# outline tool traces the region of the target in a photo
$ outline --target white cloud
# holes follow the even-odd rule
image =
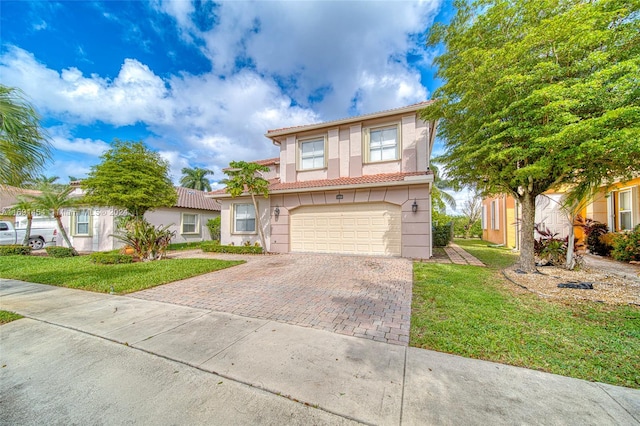
[[[176,181],[183,166],[205,166],[214,170],[216,180],[224,177],[221,171],[232,160],[248,160],[276,156],[278,151],[263,134],[270,129],[304,124],[393,108],[425,100],[429,94],[421,84],[419,70],[407,63],[406,54],[425,51],[421,46],[416,48],[413,34],[423,33],[430,25],[439,5],[438,0],[421,2],[222,2],[215,8],[216,24],[210,31],[200,31],[194,21],[193,2],[157,0],[151,4],[155,10],[173,17],[185,41],[200,47],[212,63],[212,72],[196,75],[184,73],[159,77],[149,66],[134,58],[125,59],[115,77],[94,74],[88,75],[73,67],[57,70],[48,67],[29,52],[14,46],[7,46],[0,58],[0,74],[5,85],[20,87],[29,95],[40,112],[65,123],[65,134],[57,134],[54,143],[58,149],[70,152],[102,153],[106,143],[73,137],[73,126],[101,123],[118,127],[141,123],[155,134],[144,141],[169,159]],[[238,63],[251,64],[240,68]]]

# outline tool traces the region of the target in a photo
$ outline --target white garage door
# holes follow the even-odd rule
[[[322,206],[306,206],[293,210],[290,219],[291,252],[301,252],[338,253],[373,255],[401,255],[401,211],[400,206],[384,203],[373,203],[369,204],[353,204]]]

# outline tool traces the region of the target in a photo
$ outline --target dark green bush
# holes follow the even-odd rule
[[[613,249],[611,252],[611,256],[616,260],[627,262],[634,260],[636,261],[640,261],[640,224],[634,228],[634,231],[621,233],[617,235],[613,238]]]
[[[97,253],[92,253],[89,257],[91,261],[96,264],[118,264],[133,263],[133,256],[124,254],[109,252],[95,252]]]
[[[29,246],[15,245],[7,245],[5,246],[0,246],[0,256],[21,255],[31,255],[31,249]]]
[[[262,254],[263,252],[262,247],[250,246],[235,246],[221,245],[218,243],[205,243],[201,245],[202,252],[232,253],[239,254]]]
[[[61,247],[55,246],[51,246],[53,247],[46,247],[45,249],[47,253],[48,256],[55,258],[61,258],[72,257],[76,255],[73,248]]]
[[[450,222],[444,225],[433,225],[432,229],[433,235],[433,247],[446,247],[451,240],[452,236],[452,223]]]

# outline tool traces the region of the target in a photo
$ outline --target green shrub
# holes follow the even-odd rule
[[[450,222],[444,225],[433,225],[432,229],[433,235],[433,246],[438,247],[446,247],[451,240],[452,236],[452,223]]]
[[[210,234],[212,240],[218,240],[219,242],[221,235],[221,218],[219,215],[218,217],[211,219],[208,220],[206,225],[209,230]]]
[[[95,252],[97,253],[92,253],[89,257],[92,263],[99,264],[119,264],[132,263],[133,261],[133,256],[118,253],[108,252]]]
[[[21,255],[31,255],[31,249],[29,246],[15,245],[7,245],[5,246],[0,246],[0,256]]]
[[[220,245],[219,243],[215,243],[205,243],[200,246],[203,252],[231,253],[238,254],[262,254],[263,252],[262,247],[250,246],[238,246]]]
[[[76,255],[74,249],[65,247],[51,246],[53,247],[45,247],[48,256],[55,258],[63,258],[72,257]]]
[[[611,252],[611,256],[616,260],[627,262],[634,260],[636,261],[640,261],[640,224],[634,228],[634,231],[621,233],[617,235],[613,238],[613,249]]]
[[[175,243],[169,244],[167,248],[167,250],[182,250],[197,249],[201,247],[202,241],[192,241],[194,242]]]

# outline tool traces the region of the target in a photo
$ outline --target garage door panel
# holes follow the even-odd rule
[[[381,255],[400,255],[401,250],[400,215],[400,207],[386,203],[371,203],[369,204],[355,204],[324,206],[305,206],[292,211],[290,221],[291,250],[301,252],[320,252]]]

